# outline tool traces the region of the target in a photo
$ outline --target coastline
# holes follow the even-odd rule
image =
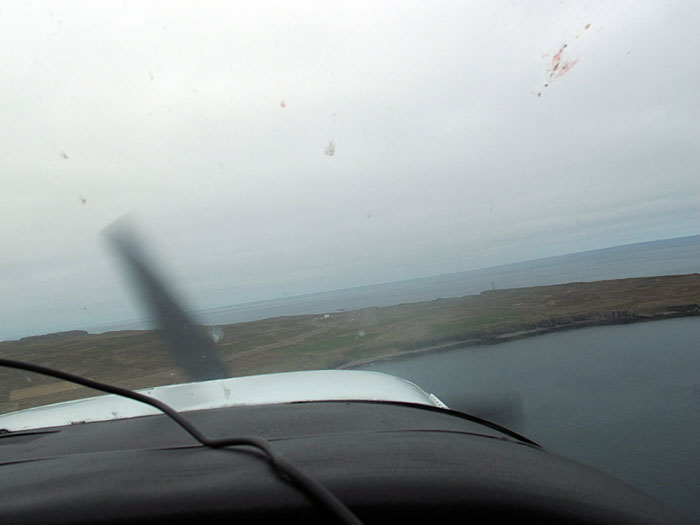
[[[496,344],[560,331],[597,326],[626,324],[700,315],[700,274],[637,278],[485,291],[480,294],[380,307],[271,318],[263,320],[210,327],[231,377],[299,370],[355,368],[369,363],[467,347]],[[131,330],[95,334],[75,330],[0,342],[0,355],[69,371],[75,374],[134,389],[186,382],[187,378],[171,359],[167,348],[157,330]],[[94,395],[92,391],[81,387],[68,389],[50,378],[0,368],[0,413]]]
[[[648,322],[660,321],[678,318],[695,317],[700,317],[700,305],[689,305],[688,310],[683,312],[673,311],[651,315],[631,315],[626,318],[614,319],[593,319],[541,328],[528,329],[506,333],[494,336],[448,342],[442,344],[424,347],[412,350],[388,354],[369,359],[354,361],[338,367],[340,369],[352,369],[379,362],[399,360],[429,353],[444,352],[470,347],[495,345],[517,340],[531,338],[552,333],[602,326],[610,326]]]

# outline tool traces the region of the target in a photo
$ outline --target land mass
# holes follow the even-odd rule
[[[622,324],[700,315],[700,274],[637,278],[486,291],[476,295],[383,307],[295,316],[287,316],[216,327],[218,344],[231,376],[314,369],[349,368],[377,360],[405,357],[411,354],[495,343],[557,331],[593,326]],[[74,330],[0,343],[0,356],[40,364],[132,389],[184,382],[186,378],[172,363],[157,330],[123,331],[95,334]],[[94,391],[50,378],[8,369],[0,369],[0,413],[66,400],[95,395]]]

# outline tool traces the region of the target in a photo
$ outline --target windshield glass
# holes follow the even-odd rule
[[[694,2],[655,3],[473,2],[328,3],[126,2],[107,3],[33,2],[0,5],[0,45],[3,49],[0,272],[0,354],[134,389],[193,380],[173,356],[145,287],[110,250],[109,227],[126,225],[164,288],[206,330],[230,377],[303,370],[361,368],[406,377],[450,406],[501,423],[550,449],[622,478],[691,517],[700,514],[700,383],[700,281],[699,74],[691,54],[700,47],[700,7]],[[1,369],[0,413],[96,395],[94,391],[36,374]]]

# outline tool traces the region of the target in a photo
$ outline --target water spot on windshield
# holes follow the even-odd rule
[[[327,156],[335,156],[335,143],[334,139],[336,126],[336,114],[337,113],[333,112],[328,125],[327,136],[329,137],[329,141],[323,153]]]
[[[213,326],[208,328],[209,333],[214,343],[218,343],[222,341],[224,338],[224,332],[222,328],[217,326]]]

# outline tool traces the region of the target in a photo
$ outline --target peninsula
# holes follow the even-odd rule
[[[355,310],[280,317],[216,327],[218,344],[232,376],[313,369],[348,368],[381,359],[401,358],[412,354],[496,343],[558,331],[592,326],[621,324],[700,315],[700,274],[637,278],[485,291],[480,294],[384,307],[372,307]],[[121,331],[96,334],[76,330],[0,343],[0,356],[41,364],[132,389],[183,382],[186,378],[172,364],[157,331]],[[95,395],[93,391],[51,378],[0,368],[0,413],[66,400]]]

